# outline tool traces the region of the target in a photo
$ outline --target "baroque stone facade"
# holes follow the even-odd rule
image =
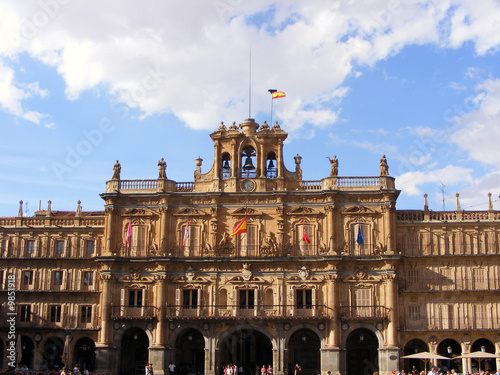
[[[330,159],[332,171],[321,181],[304,181],[299,154],[294,159],[294,171],[286,170],[283,158],[283,143],[287,136],[277,123],[271,127],[248,118],[241,125],[221,126],[211,135],[215,150],[213,166],[202,174],[202,158],[195,159],[194,182],[176,182],[167,178],[167,163],[161,158],[157,180],[121,180],[121,164],[116,161],[111,179],[106,184],[103,212],[82,212],[79,203],[75,212],[52,211],[50,206],[31,217],[16,216],[0,218],[2,309],[2,367],[8,366],[12,316],[15,320],[16,364],[38,369],[78,365],[95,371],[116,374],[143,374],[145,363],[152,363],[156,374],[168,373],[167,366],[173,361],[181,374],[220,374],[227,363],[234,363],[253,375],[256,366],[271,365],[275,374],[291,374],[293,365],[301,364],[303,374],[370,374],[376,371],[384,375],[401,368],[424,368],[423,361],[403,359],[404,355],[427,351],[449,357],[435,364],[470,372],[476,365],[497,369],[497,360],[453,359],[472,351],[500,353],[500,324],[499,266],[500,214],[491,207],[483,212],[462,212],[457,198],[457,210],[446,212],[429,211],[426,201],[423,210],[395,210],[398,193],[384,155],[380,161],[380,174],[372,177],[339,177],[337,157]],[[234,228],[244,220],[247,233],[230,236]],[[15,306],[8,305],[8,291],[15,291]]]

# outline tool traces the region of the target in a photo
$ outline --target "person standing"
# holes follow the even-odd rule
[[[175,368],[176,368],[175,364],[171,361],[168,367],[170,375],[174,375],[175,373]]]

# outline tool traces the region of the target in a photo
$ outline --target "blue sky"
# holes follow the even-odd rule
[[[301,154],[304,180],[318,180],[329,175],[330,167],[327,157],[338,156],[340,176],[377,176],[380,156],[386,154],[390,173],[401,191],[397,209],[422,209],[424,192],[428,194],[430,209],[442,210],[444,189],[446,210],[455,208],[455,193],[459,193],[463,210],[487,209],[488,193],[492,194],[495,210],[500,208],[500,60],[500,4],[495,1],[371,1],[357,2],[237,0],[140,2],[116,1],[37,0],[0,2],[0,217],[17,215],[20,199],[29,204],[22,209],[31,216],[41,200],[43,209],[51,199],[53,210],[74,210],[79,199],[84,210],[102,210],[105,181],[111,178],[114,161],[120,159],[123,179],[156,179],[158,160],[163,157],[167,163],[167,178],[180,182],[193,180],[194,158],[203,157],[202,173],[209,170],[213,161],[213,144],[209,136],[221,124],[242,123],[249,114],[249,50],[252,54],[251,116],[259,123],[270,120],[269,87],[284,91],[288,97],[275,100],[273,117],[289,134],[285,150],[285,166],[293,171],[295,154]]]

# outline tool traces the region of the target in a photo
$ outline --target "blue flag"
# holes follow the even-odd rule
[[[362,245],[364,243],[364,239],[362,233],[360,225],[360,221],[358,219],[358,232],[356,242],[360,245]]]

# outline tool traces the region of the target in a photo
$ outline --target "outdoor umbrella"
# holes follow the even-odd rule
[[[443,360],[450,360],[450,358],[428,352],[419,352],[421,353],[417,353],[401,357],[401,358],[406,359],[420,359],[424,361],[425,363],[425,373],[427,373],[427,362],[431,360],[438,360],[436,359]]]
[[[476,359],[479,363],[479,369],[481,372],[481,361],[485,359],[493,359],[500,358],[500,356],[495,354],[490,353],[481,351],[478,351],[474,352],[468,353],[458,357],[455,357],[455,359],[468,359],[466,358]]]
[[[70,336],[68,335],[66,335],[63,351],[61,358],[61,360],[67,368],[68,366],[69,368],[70,347]]]

